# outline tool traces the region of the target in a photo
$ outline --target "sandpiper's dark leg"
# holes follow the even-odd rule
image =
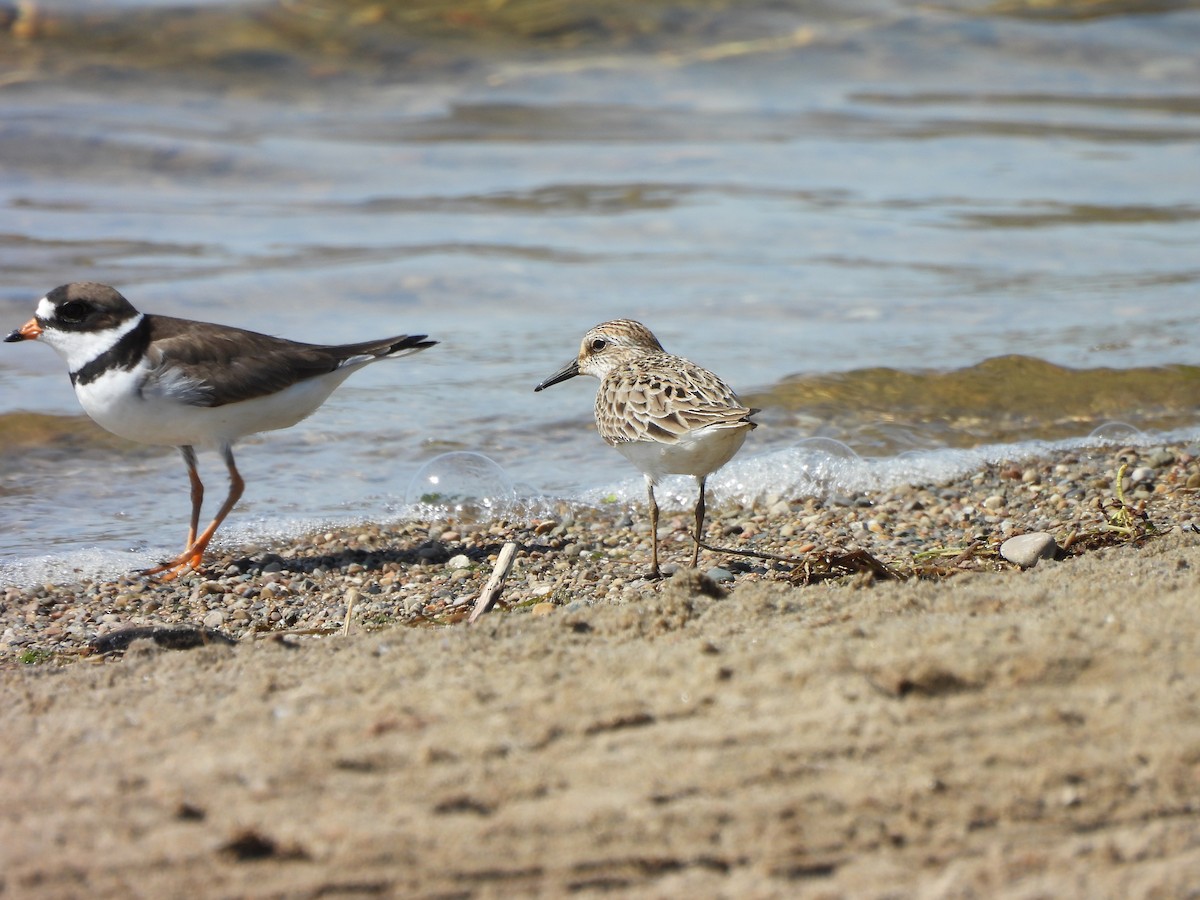
[[[662,578],[659,566],[657,542],[659,511],[654,492],[654,484],[648,476],[646,479],[650,519],[652,562],[650,577],[656,579]]]
[[[700,543],[703,538],[703,527],[706,509],[705,503],[706,481],[706,476],[698,476],[699,494],[695,510],[695,530],[693,554],[691,566],[694,570],[697,566]]]

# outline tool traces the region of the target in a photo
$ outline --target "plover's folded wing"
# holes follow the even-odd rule
[[[292,341],[251,331],[214,324],[151,315],[152,338],[148,351],[150,370],[143,392],[164,394],[191,405],[218,406],[266,396],[308,379],[323,376],[345,367],[355,367],[381,358],[411,354],[434,344],[423,335],[401,336],[349,345],[318,345]]]

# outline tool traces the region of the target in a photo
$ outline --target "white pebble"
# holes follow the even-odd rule
[[[1036,565],[1042,558],[1052,558],[1059,549],[1053,536],[1045,532],[1035,532],[1016,536],[1005,541],[1000,545],[1000,552],[1003,557],[1024,569]]]

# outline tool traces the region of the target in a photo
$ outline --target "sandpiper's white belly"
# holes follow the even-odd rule
[[[740,449],[751,427],[750,423],[739,423],[732,426],[709,426],[686,433],[674,445],[652,441],[632,441],[617,443],[615,447],[654,483],[666,475],[675,474],[705,476],[725,465]]]
[[[345,367],[326,375],[305,380],[276,393],[244,401],[213,407],[191,405],[166,392],[138,391],[146,373],[139,367],[131,371],[111,370],[88,384],[76,387],[77,398],[89,416],[108,431],[136,442],[173,446],[219,446],[249,434],[289,427],[314,412],[356,367]]]

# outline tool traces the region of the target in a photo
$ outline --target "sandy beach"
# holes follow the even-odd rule
[[[860,549],[908,578],[704,554],[699,572],[680,570],[661,583],[641,580],[648,547],[643,510],[576,510],[532,523],[421,523],[320,534],[286,547],[228,548],[207,573],[160,586],[139,579],[6,590],[2,603],[0,893],[11,897],[140,896],[311,897],[681,896],[772,897],[1185,897],[1200,883],[1200,537],[1194,532],[1200,465],[1186,447],[1108,449],[993,466],[946,483],[857,498],[770,499],[758,510],[715,505],[710,542],[817,561]],[[521,547],[499,606],[471,626],[464,620],[505,540]],[[1039,530],[1054,534],[1060,556],[1022,571],[995,552],[1004,537]],[[143,638],[126,645],[110,638],[128,628],[181,628],[217,636],[189,650]],[[664,516],[664,560],[685,561],[687,512]],[[1129,477],[1117,504],[1116,472]],[[350,634],[341,634],[350,595]]]
[[[1200,137],[1200,3],[1123,0],[748,0],[255,0],[11,0],[0,4],[1,337],[22,329],[57,285],[86,280],[114,286],[139,310],[327,345],[426,333],[436,348],[356,373],[310,418],[236,443],[245,493],[219,531],[203,570],[166,583],[136,573],[183,550],[195,486],[174,443],[197,444],[206,524],[228,491],[228,465],[166,400],[218,404],[198,419],[238,418],[206,375],[138,384],[139,331],[106,348],[85,318],[60,322],[94,358],[12,340],[0,357],[0,900],[168,898],[956,898],[1200,898],[1200,226],[1196,158]],[[760,427],[709,483],[706,549],[691,569],[693,496],[662,484],[660,527],[652,534],[639,470],[597,434],[590,377],[535,393],[603,319],[642,321],[663,344],[734,387]],[[258,380],[281,389],[291,367],[255,350],[212,381],[244,397]],[[493,609],[470,619],[503,558],[512,564]],[[128,444],[88,418],[73,385],[106,409],[100,419],[144,443]],[[246,427],[281,425],[292,393]],[[437,508],[463,499],[489,506],[485,518]],[[655,546],[667,578],[646,579]],[[96,385],[104,361],[127,373]]]

